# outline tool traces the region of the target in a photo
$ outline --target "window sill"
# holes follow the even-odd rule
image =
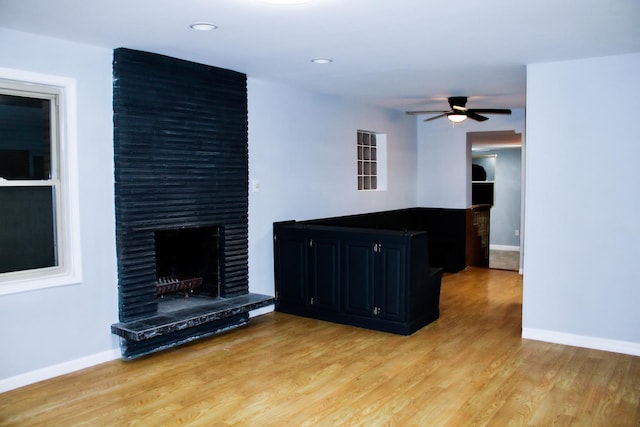
[[[62,271],[58,268],[52,268],[27,272],[22,272],[14,274],[10,273],[5,273],[7,279],[0,279],[0,296],[20,293],[49,288],[56,287],[74,285],[79,285],[82,281],[82,276],[79,268],[73,271]]]

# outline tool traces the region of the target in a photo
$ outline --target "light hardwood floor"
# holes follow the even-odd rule
[[[115,361],[2,394],[0,394],[0,425],[5,426],[244,426],[337,426],[341,425],[444,426],[570,425],[581,426],[640,426],[640,358],[521,339],[522,278],[516,272],[470,268],[461,273],[444,275],[440,319],[408,337],[388,334],[276,313],[260,316],[242,329],[132,362]]]

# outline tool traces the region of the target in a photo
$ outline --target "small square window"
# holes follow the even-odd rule
[[[357,136],[357,162],[358,190],[378,190],[378,160],[380,148],[379,141],[381,135],[374,132],[366,131],[358,131]],[[382,135],[384,140],[386,141],[385,135]]]

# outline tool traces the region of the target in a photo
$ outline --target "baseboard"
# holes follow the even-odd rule
[[[250,311],[250,317],[252,318],[265,314],[269,313],[274,311],[274,305],[270,305],[270,306],[265,307]]]
[[[0,379],[0,393],[49,379],[83,369],[120,358],[120,349],[114,349],[100,353],[43,368],[5,379]]]
[[[513,251],[519,251],[520,249],[520,247],[518,246],[502,245],[491,245],[489,246],[490,250],[494,250]]]
[[[640,343],[613,340],[587,336],[559,332],[530,328],[522,328],[522,338],[579,347],[631,355],[636,356],[640,356]]]

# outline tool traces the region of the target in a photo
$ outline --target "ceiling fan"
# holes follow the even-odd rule
[[[480,114],[504,114],[511,115],[511,109],[466,109],[467,97],[463,96],[448,97],[450,108],[449,110],[419,111],[413,111],[406,113],[411,115],[434,114],[439,114],[435,116],[425,119],[425,122],[430,121],[444,117],[446,117],[453,123],[459,123],[469,118],[480,122],[488,120],[488,118]]]

